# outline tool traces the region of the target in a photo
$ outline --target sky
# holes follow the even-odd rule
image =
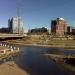
[[[20,16],[23,18],[24,22],[24,30],[27,31],[29,29],[35,28],[46,27],[49,29],[51,25],[51,23],[50,25],[52,19],[57,19],[55,18],[61,17],[65,19],[70,26],[75,26],[75,0],[20,0]],[[15,17],[17,16],[16,3],[17,5],[16,0],[0,0],[0,28],[3,27],[8,27],[8,19],[10,18]]]

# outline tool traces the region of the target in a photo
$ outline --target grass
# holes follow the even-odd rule
[[[48,41],[48,44],[56,45],[60,45],[71,46],[75,46],[75,40],[52,40]]]
[[[48,38],[43,39],[43,37],[39,38],[40,37],[25,37],[25,38],[14,40],[9,40],[6,42],[12,43],[16,43],[29,44],[34,44],[35,43],[40,45],[40,44],[44,45],[42,44],[47,45],[58,45],[71,47],[75,47],[75,40],[45,40]]]

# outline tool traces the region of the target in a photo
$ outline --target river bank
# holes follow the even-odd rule
[[[65,58],[64,59],[65,55],[59,55],[59,54],[57,55],[56,54],[44,54],[45,57],[49,58],[49,59],[53,60],[56,63],[65,69],[66,70],[71,72],[74,72],[75,73],[75,65],[72,65],[71,63],[70,64],[66,62],[67,60],[65,60]],[[69,59],[68,60],[69,60]]]
[[[1,64],[0,65],[0,75],[30,75],[28,73],[24,71],[20,68],[18,66],[14,61],[10,61],[12,62],[8,62]]]
[[[3,41],[3,42],[11,44],[21,45],[26,46],[33,46],[44,47],[48,47],[52,48],[50,47],[54,48],[52,47],[57,48],[63,48],[75,50],[75,46],[73,45],[74,46],[70,45],[60,44],[61,45],[57,44],[56,45],[54,44],[41,44],[33,43],[29,43],[19,42],[21,41],[16,42],[10,41],[12,42],[8,41]],[[71,44],[71,43],[70,42],[70,44]]]
[[[22,56],[22,53],[21,56],[20,55],[17,65],[19,66],[18,69],[20,66],[21,71],[22,69],[26,71],[32,75],[56,75],[56,74],[59,75],[62,73],[60,72],[64,73],[61,75],[73,75],[75,74],[69,74],[69,72],[68,70],[68,74],[65,73],[66,72],[61,70],[64,68],[62,66],[60,71],[60,68],[57,66],[60,64],[56,65],[58,64],[51,61],[52,60],[47,60],[46,58],[41,55],[41,53],[42,55],[44,51],[47,51],[47,48],[40,47],[36,47],[32,46],[34,47],[28,47],[30,46],[24,47],[27,45],[23,46],[22,46],[24,51]],[[13,65],[12,64],[14,63],[10,63],[10,67],[11,65],[10,70]],[[7,45],[11,44],[10,45],[10,46],[14,43],[10,44],[11,43],[8,44],[4,43],[2,43]],[[6,69],[8,69],[9,68],[8,63],[6,67],[8,67]],[[10,75],[8,74],[7,73],[9,72],[7,71],[8,72],[5,74],[3,75]],[[6,63],[2,64],[0,65],[5,65]],[[43,73],[46,71],[47,74]],[[3,71],[5,71],[6,73],[5,68]],[[21,46],[19,45],[18,45],[19,47]],[[13,74],[15,75],[14,72]],[[21,72],[20,74],[22,75]],[[53,67],[52,65],[53,63]],[[19,75],[18,73],[17,75]],[[50,48],[49,49],[50,51]],[[35,73],[36,71],[36,74]]]

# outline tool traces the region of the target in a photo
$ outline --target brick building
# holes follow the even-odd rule
[[[66,34],[67,30],[67,25],[66,21],[62,18],[58,18],[56,19],[51,21],[51,33],[57,35],[62,36]]]

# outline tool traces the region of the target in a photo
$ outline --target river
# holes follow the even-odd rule
[[[44,56],[43,57],[43,53],[45,53],[49,50],[52,50],[56,48],[51,48],[41,47],[27,46],[17,45],[9,44],[13,46],[19,47],[22,52],[16,60],[16,62],[20,68],[24,70],[30,74],[31,75],[75,75],[74,73],[70,72],[69,71],[64,69],[63,67],[58,64],[57,64],[50,59]],[[67,52],[67,51],[68,50],[64,51]],[[70,54],[72,52],[71,50]],[[61,51],[61,48],[60,49]]]

